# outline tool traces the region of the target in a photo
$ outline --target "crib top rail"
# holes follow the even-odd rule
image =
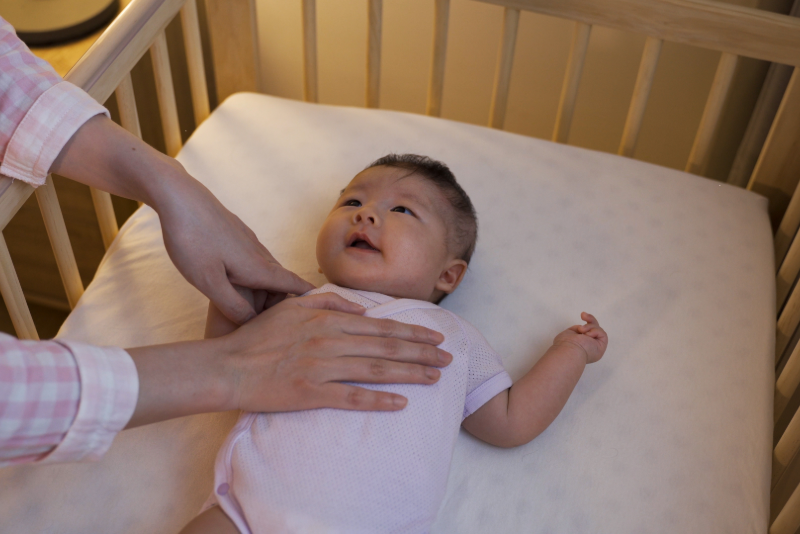
[[[663,40],[693,45],[703,48],[800,67],[800,19],[762,10],[732,5],[710,0],[649,0],[645,2],[638,0],[476,0],[482,2],[569,19],[588,24],[605,26],[650,36]]]
[[[123,79],[149,48],[156,37],[177,14],[187,0],[139,0],[130,3],[69,72],[65,79],[80,87],[101,103],[108,99]]]

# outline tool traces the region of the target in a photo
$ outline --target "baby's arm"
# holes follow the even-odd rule
[[[607,346],[607,335],[593,316],[582,312],[581,317],[587,325],[575,325],[556,336],[554,343],[530,371],[508,389],[497,395],[463,421],[463,428],[485,442],[502,447],[512,447],[524,444],[532,440],[551,424],[564,406],[580,377],[586,364],[595,362],[601,358]]]

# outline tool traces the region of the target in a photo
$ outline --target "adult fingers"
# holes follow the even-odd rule
[[[318,407],[325,407],[361,411],[394,411],[402,409],[407,405],[407,399],[403,396],[391,393],[371,390],[347,384],[335,383],[328,383],[321,387],[318,402]]]
[[[365,308],[347,300],[340,296],[333,293],[324,293],[320,294],[295,298],[291,300],[292,304],[311,309],[335,311],[351,314],[361,315],[365,312]]]
[[[253,289],[259,289],[281,293],[302,294],[314,289],[313,285],[294,273],[286,269],[276,262],[271,262],[260,256],[261,261],[243,268],[240,261],[237,265],[225,265],[232,283]]]
[[[432,384],[440,379],[441,372],[437,369],[417,364],[401,363],[375,358],[344,357],[327,360],[323,360],[324,374],[329,381],[340,381],[366,383],[399,383]]]
[[[198,287],[202,292],[206,294],[223,315],[232,321],[241,325],[256,315],[255,311],[248,301],[241,295],[237,291],[226,277],[222,276],[210,279],[207,287],[203,288]]]
[[[358,336],[368,336],[388,338],[396,338],[415,343],[421,343],[438,345],[444,341],[444,336],[440,333],[418,325],[411,325],[387,319],[381,319],[366,317],[340,316],[340,327],[343,333]]]
[[[334,357],[353,356],[357,357],[378,358],[400,362],[420,364],[427,366],[444,367],[452,361],[452,355],[430,344],[409,342],[401,339],[389,337],[351,336],[340,336],[333,338],[325,339],[316,350],[322,356]]]
[[[391,337],[417,343],[422,343],[438,345],[444,341],[444,337],[441,333],[416,325],[411,325],[390,320],[361,317],[365,309],[333,293],[324,293],[292,299],[292,303],[308,308],[333,311],[344,313],[333,314],[329,316],[332,325],[343,333],[358,336]]]

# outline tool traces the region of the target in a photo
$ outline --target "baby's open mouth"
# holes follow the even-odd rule
[[[356,248],[366,250],[378,251],[379,250],[372,246],[366,241],[361,239],[357,239],[357,240],[353,242],[350,246]]]
[[[362,250],[380,252],[380,250],[375,247],[368,236],[366,234],[358,232],[351,235],[349,239],[348,249],[350,247]]]

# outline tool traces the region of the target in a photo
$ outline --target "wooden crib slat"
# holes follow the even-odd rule
[[[213,82],[216,102],[222,102],[229,96],[241,91],[258,92],[264,90],[260,66],[256,12],[256,0],[201,0],[206,13],[208,36],[208,52],[207,64],[212,64]]]
[[[180,12],[190,85],[195,121],[195,125],[199,126],[210,114],[209,102],[202,48],[196,0],[187,0]]]
[[[738,187],[746,188],[751,179],[756,164],[766,141],[794,68],[790,66],[771,62],[752,112],[748,120],[748,124],[731,166],[727,179],[727,183]]]
[[[107,251],[119,231],[111,197],[109,193],[90,187],[90,191],[93,204],[98,220],[104,247]]]
[[[141,139],[142,137],[141,129],[132,81],[130,73],[127,73],[122,79],[115,91],[115,95],[119,109],[121,126]],[[99,220],[104,221],[108,224],[113,223],[113,231],[111,226],[107,227],[106,232],[110,235],[114,234],[106,246],[106,249],[118,232],[118,228],[115,217],[111,218],[106,216],[102,216],[97,211]],[[103,222],[100,222],[101,228],[101,234],[103,231]],[[107,206],[108,204],[103,201],[102,205]],[[95,203],[96,211],[99,205]],[[106,239],[105,234],[103,238],[105,243]],[[141,206],[142,202],[137,202]]]
[[[366,107],[371,108],[379,108],[380,79],[381,59],[382,25],[382,0],[369,0],[368,5],[368,46],[367,71]]]
[[[440,116],[442,100],[446,53],[448,30],[450,0],[435,0],[434,28],[433,45],[431,71],[430,76],[426,108],[426,114],[430,116]]]
[[[124,77],[115,91],[115,95],[120,116],[120,123],[127,131],[140,138],[142,137],[132,82],[129,72]],[[91,195],[98,221],[104,246],[106,251],[113,241],[119,230],[110,194],[90,187]]]
[[[711,89],[696,135],[685,169],[686,172],[699,175],[703,173],[708,160],[709,150],[721,113],[729,91],[738,60],[738,56],[723,52],[712,85]]]
[[[125,74],[129,72],[147,51],[156,35],[175,17],[185,0],[138,0],[134,2],[129,2],[126,8],[114,19],[109,27],[66,75],[65,79],[81,88],[101,103],[105,102],[118,86]]]
[[[177,155],[182,145],[174,89],[168,53],[166,36],[163,30],[155,39],[150,48],[157,92],[157,98],[161,115],[167,154],[173,157]]]
[[[0,230],[4,229],[10,221],[34,191],[34,188],[28,184],[20,180],[16,180],[0,175]]]
[[[45,184],[38,187],[35,192],[45,224],[47,232],[66,293],[70,307],[74,308],[84,291],[74,254],[70,242],[53,182],[52,176],[48,175]]]
[[[132,81],[130,73],[127,73],[124,77],[115,91],[115,95],[119,109],[121,126],[141,139],[142,135],[137,109]]]
[[[303,33],[304,101],[318,103],[318,81],[317,58],[316,4],[316,0],[303,0],[302,5]]]
[[[671,42],[677,42],[723,52],[796,66],[800,66],[800,20],[761,9],[751,8],[711,0],[478,0],[487,3],[517,8],[542,14],[650,36]]]
[[[0,231],[0,291],[7,308],[18,338],[23,339],[38,340],[39,337],[12,262],[4,237]]]
[[[777,312],[780,312],[785,302],[791,288],[800,272],[800,239],[794,239],[786,256],[778,272],[776,279],[776,302]]]
[[[584,62],[588,47],[591,29],[591,25],[580,22],[577,22],[574,30],[572,44],[566,72],[564,80],[552,139],[557,142],[566,143],[568,139]]]
[[[635,86],[618,152],[618,154],[628,157],[633,157],[638,139],[646,105],[649,97],[663,42],[663,41],[649,36],[646,41],[636,80]]]
[[[774,238],[776,268],[780,268],[800,224],[800,188],[794,188],[797,181],[796,169],[800,166],[800,160],[797,156],[800,151],[800,138],[796,135],[800,128],[800,67],[796,67],[792,75],[747,188],[756,192],[773,190],[784,191],[794,191]]]
[[[510,86],[510,81],[520,14],[520,10],[506,7],[504,11],[504,16],[501,43],[490,111],[489,126],[494,128],[503,129]]]
[[[769,534],[794,534],[800,526],[800,486],[797,486],[784,506],[769,528]]]
[[[777,377],[774,395],[774,421],[777,422],[782,415],[791,398],[794,394],[800,382],[800,342],[794,348],[778,378]]]
[[[791,292],[789,297],[783,309],[778,318],[777,324],[776,341],[776,363],[785,350],[790,340],[800,321],[800,285],[797,285]]]
[[[774,488],[800,448],[800,415],[796,412],[791,421],[784,432],[775,448],[773,453],[772,474],[772,480],[771,487]]]

